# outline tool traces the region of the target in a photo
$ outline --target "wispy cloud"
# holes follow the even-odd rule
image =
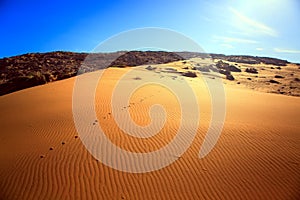
[[[265,49],[261,48],[256,48],[257,51],[263,51]]]
[[[270,27],[260,22],[254,20],[246,16],[240,12],[235,9],[231,7],[229,7],[229,11],[234,15],[237,23],[235,23],[235,26],[240,29],[248,33],[250,33],[266,35],[274,37],[278,36],[278,35],[277,31],[276,31]]]
[[[220,41],[224,43],[242,43],[253,44],[258,43],[257,41],[253,40],[246,39],[240,38],[229,37],[219,36],[213,36],[213,39],[217,41]]]
[[[283,53],[287,53],[300,54],[300,50],[285,49],[278,48],[274,48],[275,53],[276,52]]]

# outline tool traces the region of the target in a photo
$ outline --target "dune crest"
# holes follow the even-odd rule
[[[214,149],[204,159],[199,159],[198,154],[208,128],[211,116],[211,101],[206,87],[201,78],[192,78],[168,72],[157,73],[152,70],[142,69],[147,76],[161,76],[167,82],[187,80],[195,92],[199,103],[200,119],[196,136],[186,152],[170,165],[157,171],[139,174],[122,172],[106,166],[94,158],[83,145],[76,131],[72,114],[72,95],[75,78],[63,80],[5,95],[0,97],[0,133],[0,199],[6,199],[295,199],[299,198],[300,164],[300,118],[300,98],[260,92],[230,84],[225,85],[227,111],[225,125],[219,140]],[[161,103],[167,112],[166,124],[159,134],[149,138],[137,139],[120,131],[114,121],[110,105],[111,91],[122,73],[126,72],[127,68],[109,68],[99,83],[107,86],[97,88],[96,103],[97,119],[90,121],[92,125],[103,127],[109,139],[117,145],[129,151],[144,152],[155,151],[171,141],[179,125],[178,118],[180,114],[175,97],[165,89],[155,86],[144,87],[132,95],[129,105],[120,105],[120,112],[127,109],[135,122],[141,125],[149,124],[148,110],[153,104]],[[140,81],[136,76],[123,81]],[[109,148],[105,154],[110,156]]]

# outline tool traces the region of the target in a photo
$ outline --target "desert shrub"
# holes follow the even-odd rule
[[[271,79],[269,82],[272,83],[277,84],[281,83],[275,80]]]
[[[275,78],[284,78],[284,77],[279,75],[275,75]]]
[[[294,81],[299,82],[300,80],[299,78],[294,78]]]
[[[132,78],[135,80],[141,80],[143,78],[137,77]]]

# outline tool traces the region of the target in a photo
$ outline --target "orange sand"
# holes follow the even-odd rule
[[[224,130],[215,148],[204,159],[199,159],[198,154],[206,133],[210,118],[210,99],[206,88],[200,79],[186,78],[197,93],[201,115],[200,125],[197,135],[190,148],[175,162],[167,167],[157,171],[141,174],[135,174],[118,171],[104,165],[92,157],[82,144],[80,138],[75,138],[78,134],[75,129],[72,114],[72,91],[75,78],[27,89],[0,97],[0,145],[0,199],[296,199],[300,197],[300,99],[296,97],[262,93],[230,85],[226,85],[227,113]],[[96,104],[98,120],[110,139],[116,144],[125,149],[136,152],[146,152],[156,150],[165,145],[172,139],[179,125],[180,110],[175,97],[168,91],[157,86],[144,87],[132,95],[130,107],[123,109],[129,109],[133,120],[140,125],[147,125],[150,121],[148,114],[149,107],[155,103],[159,103],[164,106],[168,114],[167,124],[155,137],[147,139],[137,139],[122,133],[116,125],[111,114],[110,99],[113,86],[119,78],[127,69],[108,69],[99,85],[105,83],[105,87],[97,87]],[[149,76],[158,75],[153,72],[148,72]],[[165,76],[165,81],[175,81]]]

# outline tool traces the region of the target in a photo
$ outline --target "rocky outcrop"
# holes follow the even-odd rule
[[[138,51],[131,51],[122,55],[112,62],[109,66],[110,67],[117,67],[136,66],[148,64],[160,64],[183,60],[183,57],[182,57],[177,54],[172,52],[154,51],[144,51],[146,52]]]
[[[246,68],[245,72],[250,73],[258,74],[256,73],[258,73],[257,69],[253,68]]]
[[[153,67],[150,65],[145,68],[150,71],[157,69],[155,68],[157,67]]]
[[[227,80],[231,80],[231,81],[236,79],[232,76],[234,75],[229,74],[227,76],[226,74],[226,78]]]
[[[241,69],[233,65],[227,64],[229,63],[224,62],[221,60],[217,62],[216,66],[219,70],[220,69],[231,72],[241,72]]]
[[[252,64],[260,64],[260,63],[273,65],[278,66],[285,66],[290,63],[286,60],[279,59],[275,58],[261,57],[256,56],[238,55],[234,55],[214,54],[203,53],[191,52],[176,52],[176,53],[185,59],[196,58],[209,58],[221,60],[225,60],[231,62],[239,63]]]
[[[144,52],[135,51],[131,52],[96,53],[91,54],[83,53],[79,53],[56,51],[58,52],[42,53],[32,53],[0,59],[0,95],[6,94],[23,89],[39,85],[58,80],[69,78],[80,74],[110,67],[116,67],[135,66],[152,63],[156,64],[167,63],[184,59],[175,53],[167,52],[159,52],[161,51],[154,52],[150,51]]]
[[[64,79],[76,75],[81,63],[85,58],[88,55],[84,53],[58,52],[53,52],[49,53],[34,53],[0,59],[0,74],[1,78],[0,85],[0,95],[2,95],[26,88],[47,83],[52,81]]]
[[[235,72],[241,72],[241,69],[233,65],[229,65],[228,69],[230,70],[228,71]]]
[[[237,63],[254,64],[260,64],[260,63],[273,65],[280,66],[285,66],[290,63],[286,60],[283,60],[275,58],[262,57],[252,56],[248,56],[240,55],[242,56],[236,55],[229,55],[229,56],[221,54],[211,54],[212,58],[215,59],[220,59],[228,61]]]
[[[240,72],[242,71],[238,68],[232,65],[230,65],[227,63],[226,63],[221,60],[217,62],[216,66],[219,70],[219,73],[226,75],[226,79],[229,80],[234,80],[234,78],[232,74],[230,73],[233,72]]]
[[[186,71],[188,72],[182,72],[182,75],[188,77],[194,78],[198,76],[197,75],[196,73],[191,71]]]

